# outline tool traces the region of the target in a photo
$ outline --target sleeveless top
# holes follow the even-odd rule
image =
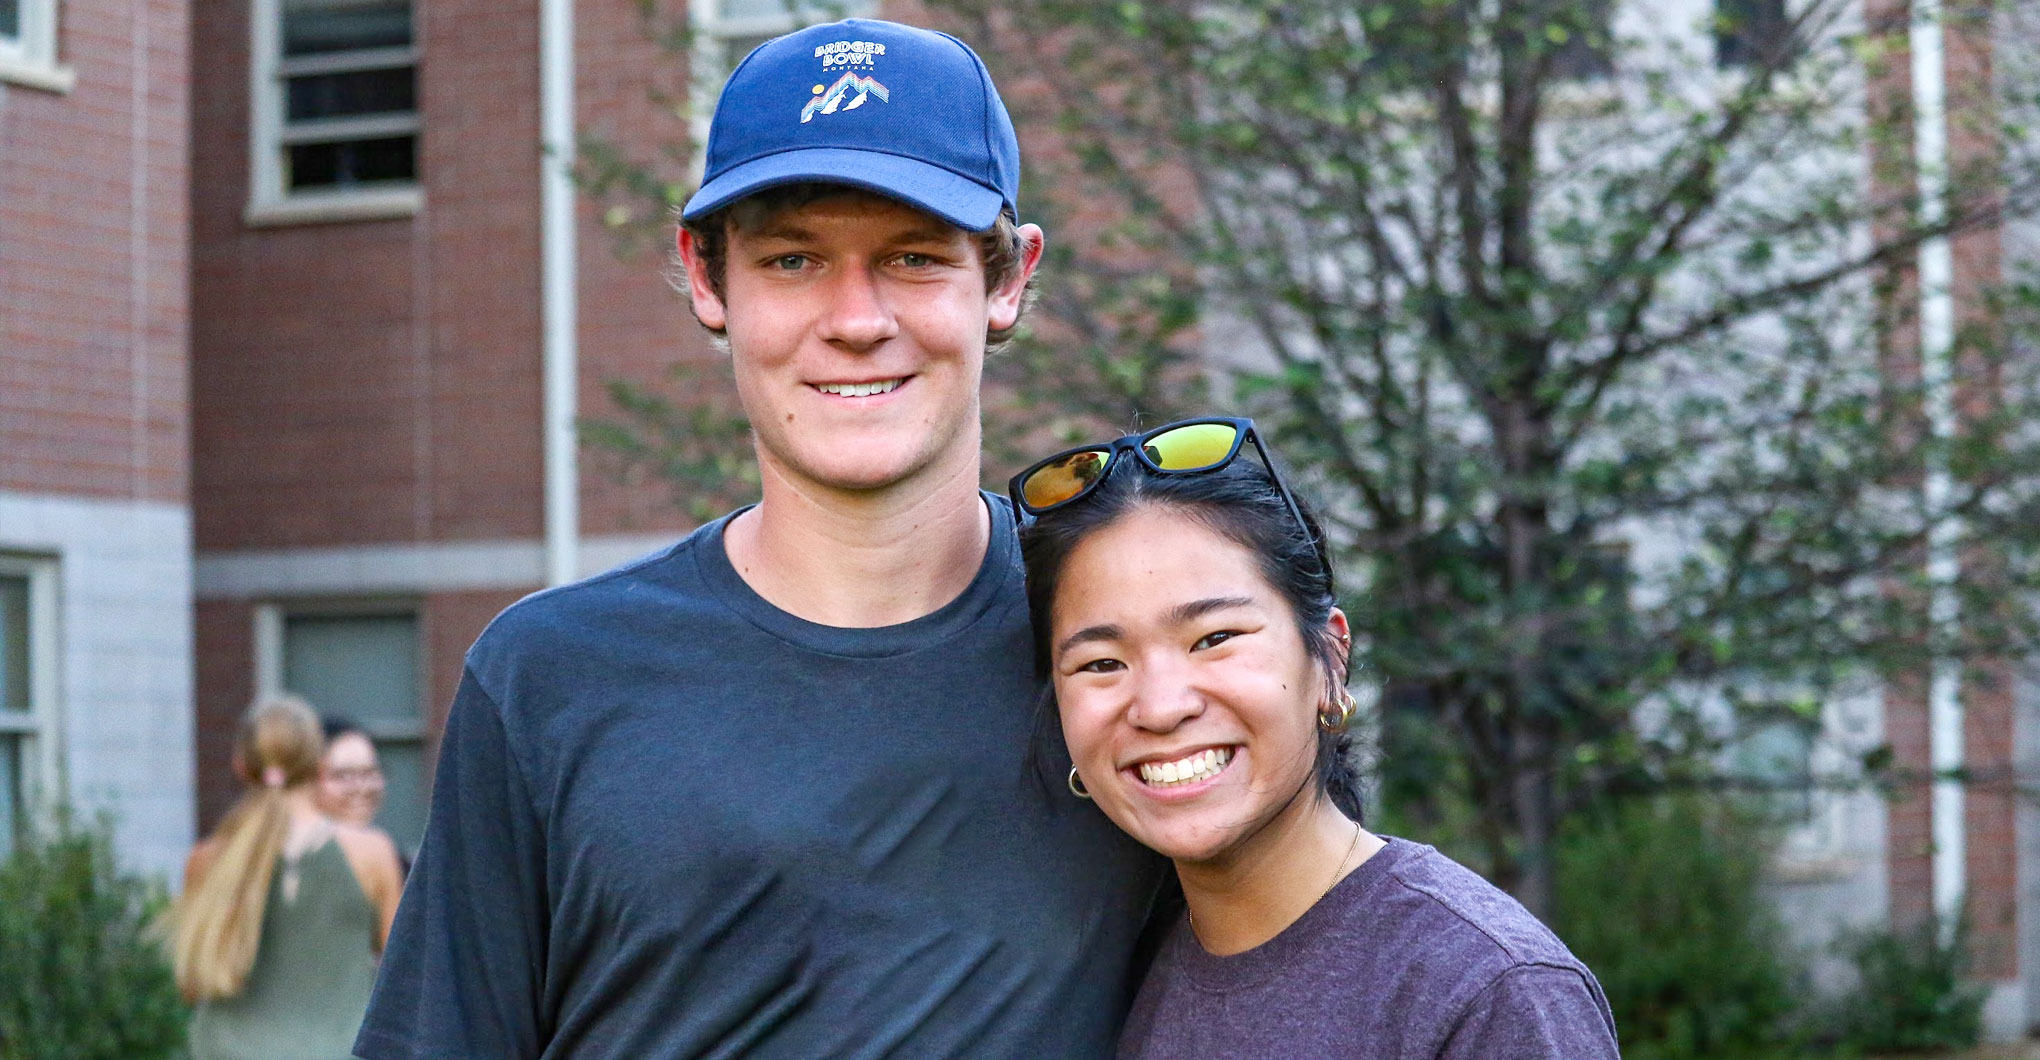
[[[348,1060],[374,983],[376,914],[336,841],[331,839],[298,857],[294,898],[285,898],[292,864],[280,858],[270,886],[256,959],[240,995],[199,1004],[190,1026],[189,1044],[192,1060]]]

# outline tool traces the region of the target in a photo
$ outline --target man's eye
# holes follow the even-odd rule
[[[900,255],[899,260],[900,264],[908,268],[922,268],[935,264],[935,260],[931,255],[910,252]]]
[[[785,254],[772,259],[772,266],[776,269],[783,271],[798,271],[806,265],[808,260],[804,255],[796,254]]]
[[[1199,650],[1216,646],[1237,636],[1237,631],[1223,630],[1208,634],[1197,641],[1193,646],[1193,650]]]

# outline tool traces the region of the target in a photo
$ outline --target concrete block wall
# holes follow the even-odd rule
[[[53,559],[57,567],[58,739],[66,798],[86,813],[109,809],[117,816],[116,847],[125,865],[176,879],[192,840],[193,666],[190,519],[182,504],[0,492],[0,548]]]

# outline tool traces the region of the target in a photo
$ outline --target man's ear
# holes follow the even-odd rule
[[[987,323],[989,330],[1003,331],[1012,327],[1017,323],[1027,285],[1039,264],[1045,244],[1043,230],[1037,225],[1030,223],[1018,227],[1017,231],[1022,243],[1020,260],[1016,269],[1005,285],[989,293],[989,315]]]
[[[723,301],[712,290],[708,281],[708,270],[692,232],[685,227],[679,227],[677,237],[677,245],[685,271],[693,310],[700,323],[713,332],[721,332],[727,328],[726,312]]]

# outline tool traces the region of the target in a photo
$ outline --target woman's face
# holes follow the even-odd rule
[[[1156,851],[1180,861],[1207,862],[1233,855],[1284,812],[1302,813],[1311,802],[1317,715],[1328,694],[1322,671],[1307,649],[1288,604],[1260,573],[1251,552],[1180,513],[1152,507],[1139,510],[1085,539],[1067,558],[1053,605],[1051,659],[1063,731],[1082,780],[1100,807],[1124,830]],[[1346,619],[1334,611],[1330,631],[1343,639]]]
[[[385,782],[374,746],[365,736],[357,732],[348,732],[337,737],[329,743],[322,759],[315,789],[316,800],[322,812],[338,820],[360,825],[371,825],[384,799]]]

